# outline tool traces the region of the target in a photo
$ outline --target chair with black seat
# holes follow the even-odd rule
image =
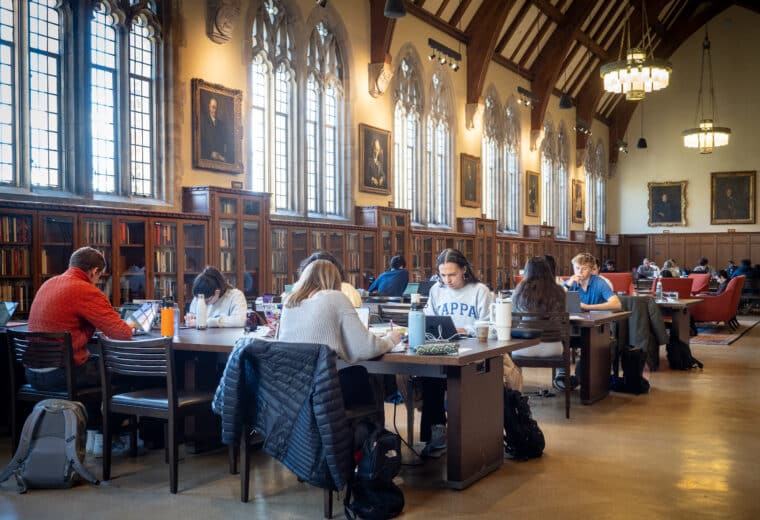
[[[565,398],[566,418],[570,418],[570,395],[571,391],[570,376],[571,353],[570,340],[570,326],[569,313],[565,312],[557,313],[529,312],[512,312],[512,329],[537,329],[541,331],[541,342],[562,342],[562,353],[556,356],[546,357],[528,357],[513,353],[511,357],[514,364],[520,367],[551,368],[553,381],[557,368],[565,368]]]
[[[184,418],[199,412],[209,411],[213,396],[212,392],[188,392],[177,389],[175,374],[175,363],[171,337],[119,341],[100,335],[103,414],[103,480],[110,480],[111,462],[112,414],[125,414],[130,416],[158,418],[167,421],[167,446],[170,469],[170,492],[176,495],[178,486],[178,446]],[[156,386],[144,389],[114,394],[113,375],[119,375],[120,386],[133,378],[143,385],[147,379],[155,381]],[[131,437],[131,453],[136,454],[136,436],[133,430]]]
[[[99,402],[101,395],[101,387],[91,387],[77,388],[70,332],[28,332],[9,329],[7,333],[11,391],[11,433],[12,451],[15,451],[21,431],[20,403],[33,403],[52,398],[83,402],[90,409]],[[58,391],[49,391],[39,390],[24,382],[24,368],[61,368],[65,371],[66,383],[66,390]]]

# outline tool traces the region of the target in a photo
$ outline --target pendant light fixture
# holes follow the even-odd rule
[[[406,8],[404,4],[404,0],[386,0],[384,11],[384,16],[393,19],[402,17],[407,14]]]
[[[705,30],[705,37],[702,47],[702,52],[700,81],[697,99],[697,105],[695,117],[696,127],[687,129],[682,132],[685,148],[698,148],[701,154],[710,154],[715,147],[727,145],[731,134],[731,128],[715,126],[716,119],[715,112],[715,99],[711,59],[711,46],[706,25]],[[707,62],[710,96],[710,117],[706,118],[705,103],[703,92],[703,86],[705,74],[705,62]]]
[[[646,139],[644,137],[644,104],[642,103],[640,104],[641,114],[641,128],[640,137],[637,142],[637,149],[645,149],[648,147]]]

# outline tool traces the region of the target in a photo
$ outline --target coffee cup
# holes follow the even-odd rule
[[[480,320],[475,322],[476,335],[479,342],[486,343],[488,339],[489,329],[489,321]]]

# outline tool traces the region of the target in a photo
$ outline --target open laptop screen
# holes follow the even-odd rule
[[[0,327],[4,327],[8,322],[12,316],[16,309],[18,304],[17,302],[0,302]]]
[[[447,316],[425,315],[426,333],[433,336],[437,340],[453,340],[460,339],[451,316]]]
[[[402,296],[409,296],[412,294],[418,293],[419,289],[420,283],[416,282],[408,282]]]
[[[580,293],[577,291],[568,291],[566,294],[566,300],[567,312],[571,314],[575,314],[585,312],[581,309],[580,302]]]

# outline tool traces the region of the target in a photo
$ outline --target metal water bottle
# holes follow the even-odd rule
[[[425,334],[426,330],[425,315],[422,307],[419,293],[411,294],[411,301],[410,310],[408,314],[408,333],[409,351],[414,352],[418,346],[425,344]]]
[[[662,300],[663,298],[663,292],[662,283],[660,279],[657,280],[656,288],[656,292],[655,294],[656,300]]]
[[[173,306],[173,311],[174,315],[173,319],[174,325],[174,332],[173,341],[180,341],[179,333],[180,327],[180,310],[178,304],[175,302]]]
[[[204,295],[201,294],[197,296],[196,313],[196,328],[199,330],[205,330],[207,327],[207,307]]]

